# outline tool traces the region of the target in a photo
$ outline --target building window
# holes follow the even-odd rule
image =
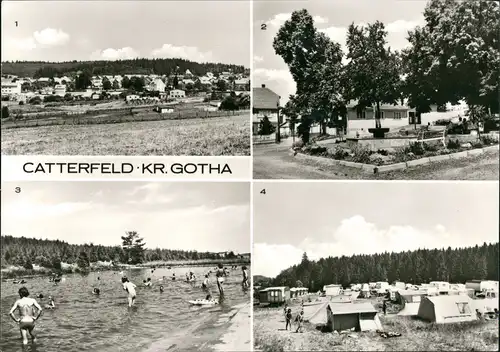
[[[457,303],[457,306],[460,314],[470,314],[471,312],[470,308],[468,304],[469,303]]]
[[[397,119],[401,119],[401,112],[394,112],[394,118]]]
[[[357,119],[366,119],[366,110],[359,111],[358,109],[357,114]]]

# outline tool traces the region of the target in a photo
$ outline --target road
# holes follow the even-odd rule
[[[313,180],[336,179],[379,180],[499,180],[499,150],[488,152],[484,154],[461,159],[457,159],[410,168],[405,170],[376,174],[369,174],[354,168],[338,165],[328,165],[320,164],[314,161],[295,158],[289,151],[289,146],[269,144],[254,146],[253,151],[253,167],[254,179],[309,179]]]

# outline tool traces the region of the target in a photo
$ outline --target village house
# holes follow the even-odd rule
[[[164,92],[166,88],[166,84],[159,78],[156,78],[150,82],[146,87],[147,90],[154,92]]]
[[[66,93],[66,85],[64,84],[56,84],[54,88],[54,94],[59,96],[64,97]]]
[[[156,106],[153,110],[161,114],[168,113],[173,113],[174,111],[174,109],[170,106]]]
[[[185,98],[185,91],[183,90],[178,89],[174,89],[169,92],[169,98],[173,99],[180,98]]]
[[[249,91],[250,89],[250,80],[247,78],[242,78],[234,81],[234,90],[237,91]]]
[[[21,94],[21,82],[19,81],[14,82],[13,83],[11,79],[5,79],[7,80],[2,79],[1,84],[1,95],[4,96],[10,96],[18,94]]]
[[[185,72],[185,77],[193,77],[193,75],[189,69],[188,68]]]
[[[263,83],[262,86],[253,88],[253,93],[252,130],[254,135],[258,134],[259,125],[262,119],[266,116],[269,120],[275,127],[278,126],[278,118],[279,112],[280,96],[270,89],[265,86]]]

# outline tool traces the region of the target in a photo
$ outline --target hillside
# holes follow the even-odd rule
[[[272,280],[272,278],[270,278],[260,275],[254,275],[253,277],[253,281],[254,285],[261,285],[263,283],[271,282]]]
[[[199,63],[181,59],[134,59],[132,60],[106,61],[81,61],[59,62],[38,62],[28,61],[2,62],[2,74],[10,74],[22,77],[48,77],[70,75],[76,74],[76,72],[87,70],[95,75],[152,74],[164,75],[173,73],[177,70],[178,74],[183,74],[188,68],[194,76],[202,76],[208,72],[217,73],[226,72],[230,70],[234,73],[245,73],[245,67],[238,65],[230,65],[219,63]]]
[[[433,281],[464,282],[471,279],[480,279],[499,280],[499,243],[485,244],[481,246],[453,249],[425,249],[396,253],[386,253],[370,255],[360,255],[322,258],[317,261],[310,261],[305,252],[301,263],[282,271],[277,277],[272,280],[272,285],[284,285],[293,287],[299,279],[304,286],[313,291],[320,290],[326,284],[340,284],[347,288],[351,283],[362,283],[380,281],[394,282],[398,280],[408,283],[418,284]]]
[[[91,263],[99,261],[107,262],[112,261],[116,263],[128,263],[128,258],[126,252],[119,246],[106,246],[89,244],[79,245],[69,244],[63,241],[44,240],[31,238],[6,236],[1,236],[1,267],[4,268],[10,265],[29,267],[33,264],[39,265],[48,268],[55,268],[59,267],[61,262],[71,264],[76,263],[83,252]],[[216,253],[162,249],[146,249],[144,253],[144,262],[164,261],[209,260],[221,259],[220,255]],[[236,257],[234,253],[231,252],[224,258],[229,259]]]

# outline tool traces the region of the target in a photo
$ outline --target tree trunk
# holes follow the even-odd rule
[[[380,103],[378,100],[376,104],[375,119],[375,128],[381,128],[380,113]]]

